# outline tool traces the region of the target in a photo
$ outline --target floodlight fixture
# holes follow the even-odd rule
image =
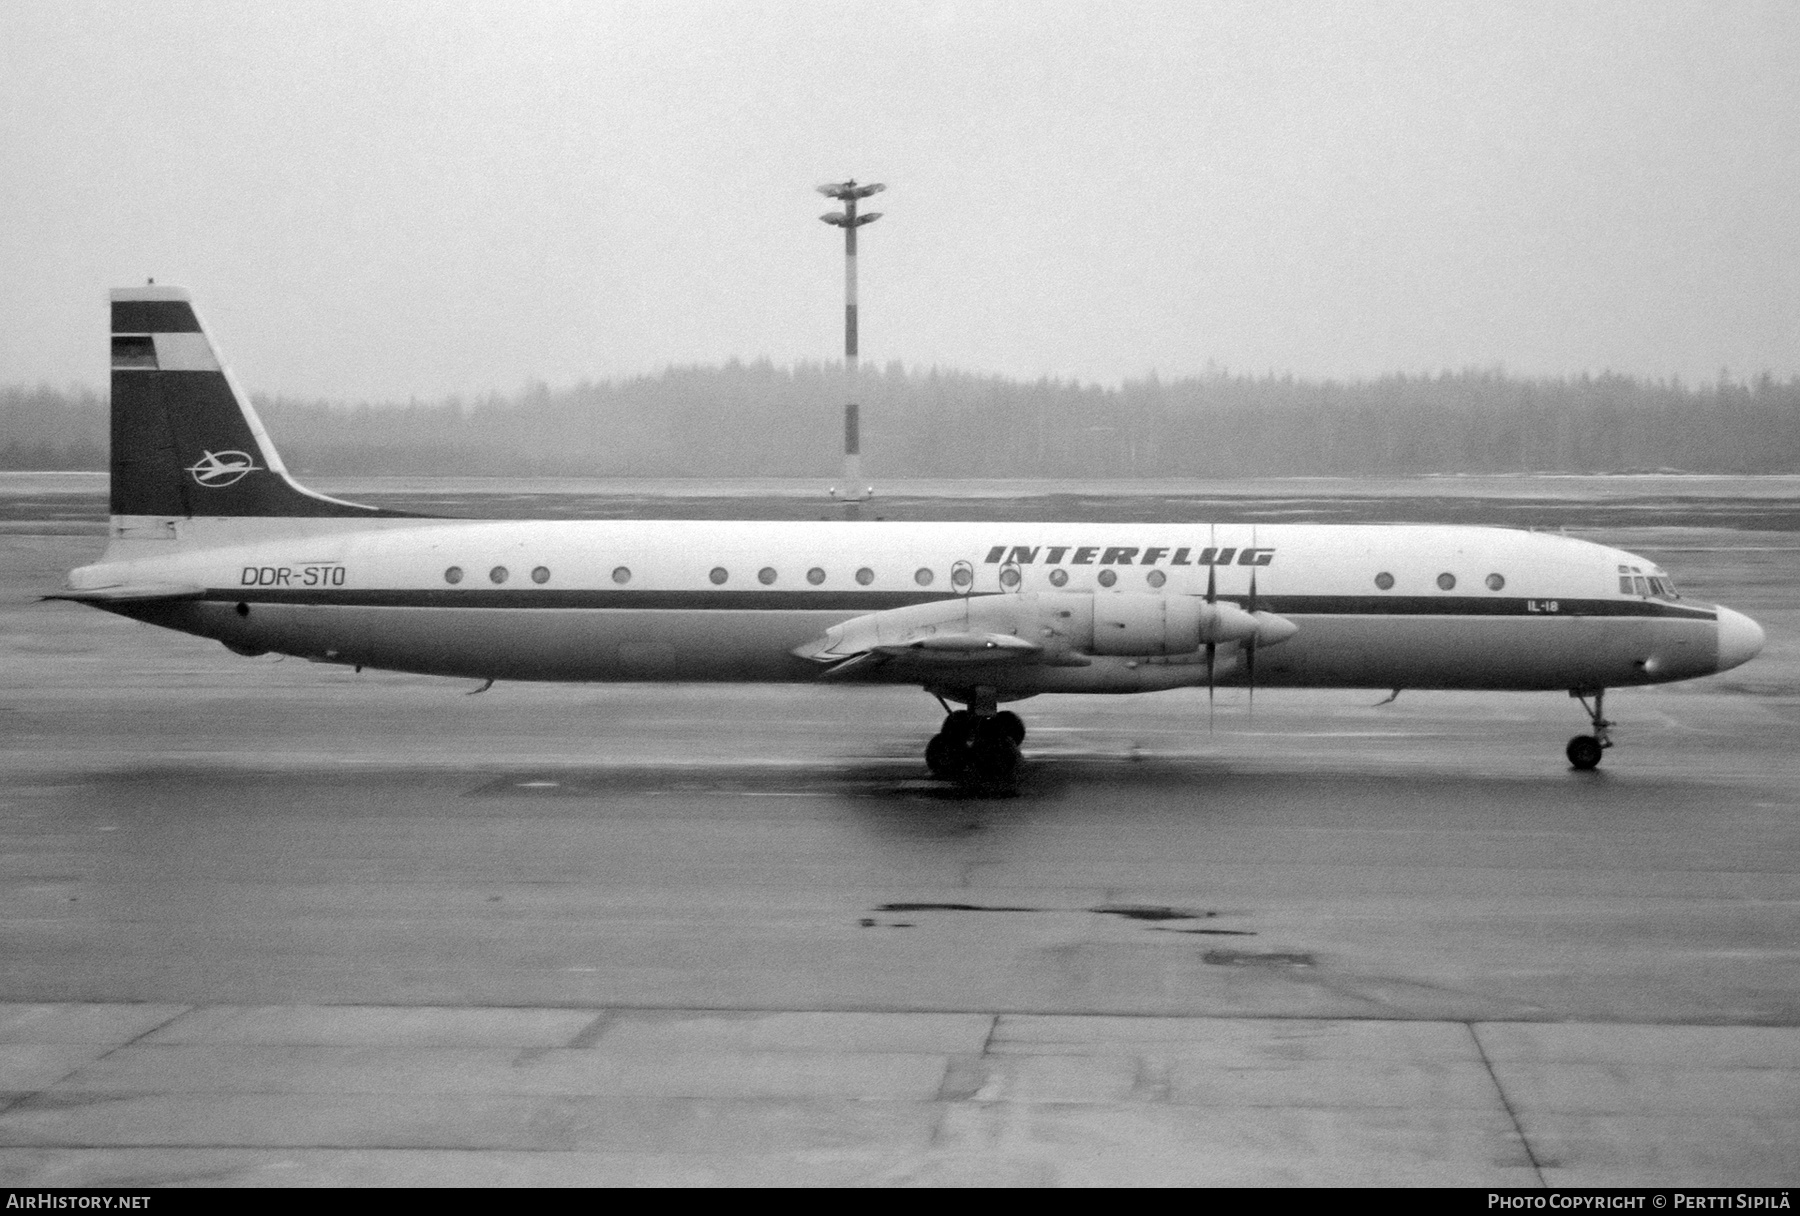
[[[827,183],[815,187],[819,193],[847,202],[867,197],[884,190],[886,185],[879,183],[859,184],[853,179],[843,183]]]

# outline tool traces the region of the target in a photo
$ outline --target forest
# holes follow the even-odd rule
[[[863,371],[857,384],[865,471],[874,478],[1119,478],[1554,472],[1800,473],[1800,377],[1731,379],[1696,386],[1609,374],[1551,379],[1477,370],[1345,382],[1213,372],[1192,378],[1131,380],[1113,388],[1049,379],[1033,380],[893,365]],[[840,417],[848,386],[841,365],[732,362],[717,366],[672,367],[659,374],[553,389],[540,382],[509,395],[386,403],[352,403],[256,398],[257,408],[291,470],[323,474],[789,477],[834,477],[839,470]],[[0,469],[103,469],[106,464],[106,400],[88,389],[0,388]]]

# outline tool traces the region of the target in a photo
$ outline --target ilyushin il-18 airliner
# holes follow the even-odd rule
[[[1579,698],[1594,727],[1566,747],[1574,768],[1593,769],[1610,743],[1604,690],[1705,676],[1749,661],[1765,641],[1761,627],[1738,611],[1681,600],[1664,570],[1632,553],[1559,535],[1465,526],[693,521],[483,521],[417,516],[343,501],[304,489],[288,473],[249,401],[225,369],[185,290],[153,285],[112,292],[110,542],[99,562],[73,570],[61,598],[218,641],[239,655],[287,654],[330,663],[494,681],[737,681],[911,684],[936,695],[948,715],[924,754],[933,774],[984,781],[1010,781],[1019,763],[1024,722],[1000,705],[1047,693],[1135,693],[1216,686],[1560,691]]]

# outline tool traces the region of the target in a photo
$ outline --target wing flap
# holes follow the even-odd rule
[[[924,659],[959,659],[978,656],[986,661],[1023,657],[1040,652],[1043,648],[1038,644],[1012,635],[993,633],[960,632],[956,633],[938,633],[912,641],[876,646],[874,650],[897,657],[912,657]]]

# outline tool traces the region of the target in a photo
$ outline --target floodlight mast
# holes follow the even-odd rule
[[[857,216],[857,201],[886,189],[881,183],[859,184],[852,179],[842,183],[828,183],[817,187],[818,192],[842,202],[845,209],[821,215],[821,221],[844,229],[846,262],[845,359],[847,389],[844,419],[844,475],[843,498],[854,501],[872,497],[872,488],[863,484],[860,466],[860,433],[859,407],[856,401],[859,374],[856,248],[856,229],[881,217],[877,211]],[[836,497],[839,491],[833,486],[831,493]]]

